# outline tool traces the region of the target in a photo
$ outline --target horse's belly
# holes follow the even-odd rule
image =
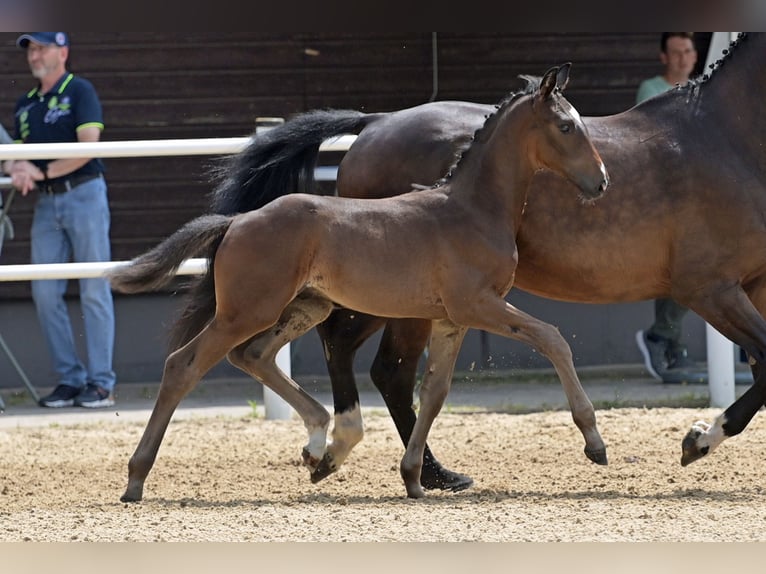
[[[563,270],[557,269],[542,269],[525,266],[520,262],[518,267],[514,286],[535,295],[568,302],[602,304],[638,301],[663,296],[662,286],[651,273],[636,275],[626,272],[614,273],[610,270],[590,269],[584,266],[579,268]]]

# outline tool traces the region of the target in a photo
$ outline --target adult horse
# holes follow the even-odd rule
[[[543,297],[583,303],[612,303],[671,297],[692,309],[749,354],[755,384],[711,424],[696,422],[683,440],[681,462],[684,466],[711,452],[725,439],[741,432],[766,400],[766,374],[763,363],[766,350],[766,229],[762,215],[766,210],[766,161],[760,136],[766,132],[766,116],[760,111],[766,87],[766,36],[752,33],[738,37],[710,76],[670,91],[618,115],[583,118],[597,147],[610,168],[613,192],[593,206],[573,203],[568,183],[542,173],[534,178],[517,241],[519,256],[515,286]],[[310,112],[257,139],[234,162],[239,164],[216,191],[212,209],[226,213],[256,208],[275,197],[293,191],[300,173],[310,174],[320,142],[341,133],[361,133],[340,164],[337,189],[342,197],[374,198],[392,196],[413,183],[426,184],[441,176],[492,106],[442,101],[388,114],[366,114],[345,110]],[[352,368],[353,351],[382,325],[386,327],[370,374],[382,393],[405,444],[415,417],[411,402],[418,362],[427,340],[427,324],[414,320],[389,320],[336,310],[320,327],[338,411],[345,411],[358,401]],[[264,194],[263,181],[272,184]]]
[[[273,389],[300,413],[310,434],[302,457],[312,471],[337,464],[326,442],[330,414],[275,366],[277,349],[326,318],[335,304],[379,316],[414,317],[432,322],[428,368],[420,393],[421,407],[400,466],[408,497],[423,497],[420,477],[427,434],[447,395],[457,354],[467,328],[477,328],[530,343],[550,359],[572,399],[575,421],[586,439],[586,453],[597,462],[605,460],[605,447],[597,428],[594,410],[578,381],[569,347],[557,329],[518,310],[504,300],[513,283],[516,260],[515,239],[533,173],[545,168],[573,182],[575,193],[587,199],[601,196],[608,184],[606,170],[575,110],[560,93],[568,81],[569,64],[547,71],[538,88],[510,96],[484,126],[448,181],[430,190],[373,201],[299,194],[284,196],[257,210],[234,216],[208,215],[194,220],[148,252],[109,273],[113,288],[123,292],[145,291],[166,284],[185,259],[206,250],[211,261],[205,280],[197,285],[178,328],[185,343],[167,358],[159,393],[147,427],[129,463],[129,479],[122,501],[141,500],[144,483],[176,406],[206,372],[224,357]]]

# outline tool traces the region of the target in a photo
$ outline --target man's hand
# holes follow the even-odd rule
[[[16,160],[12,165],[10,173],[12,185],[25,197],[30,191],[36,187],[36,182],[44,180],[44,174],[37,166],[30,162],[25,160]]]

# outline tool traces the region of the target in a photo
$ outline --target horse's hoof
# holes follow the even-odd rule
[[[419,499],[425,497],[425,492],[419,484],[409,484],[405,483],[407,494],[407,498]]]
[[[132,495],[127,492],[120,497],[120,501],[124,503],[133,503],[141,501],[142,497],[141,495],[136,496]]]
[[[329,454],[327,452],[324,457],[310,475],[311,482],[315,484],[337,471],[337,467]]]
[[[695,428],[689,431],[682,441],[682,450],[681,465],[684,467],[705,456],[709,453],[709,446],[699,447],[697,441],[702,434],[699,429]]]
[[[424,466],[421,476],[420,482],[422,487],[427,490],[439,490],[456,492],[468,489],[473,485],[473,479],[469,476],[454,472],[441,467],[431,469]]]
[[[120,501],[125,503],[130,502],[138,502],[142,500],[143,492],[143,483],[138,484],[128,485],[124,493],[120,498]]]
[[[588,459],[597,464],[602,465],[607,465],[608,461],[606,452],[606,448],[594,449],[589,449],[586,447],[584,451]]]

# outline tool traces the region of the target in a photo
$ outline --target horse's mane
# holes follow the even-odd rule
[[[445,185],[451,179],[461,163],[465,161],[469,155],[471,150],[476,142],[485,142],[494,131],[498,119],[502,114],[502,112],[518,99],[523,96],[532,94],[538,89],[541,79],[540,77],[528,75],[519,75],[518,77],[525,81],[525,86],[521,89],[516,91],[512,91],[499,102],[495,106],[495,111],[485,117],[485,122],[474,133],[471,139],[456,152],[456,160],[443,177],[430,187],[435,188]]]

